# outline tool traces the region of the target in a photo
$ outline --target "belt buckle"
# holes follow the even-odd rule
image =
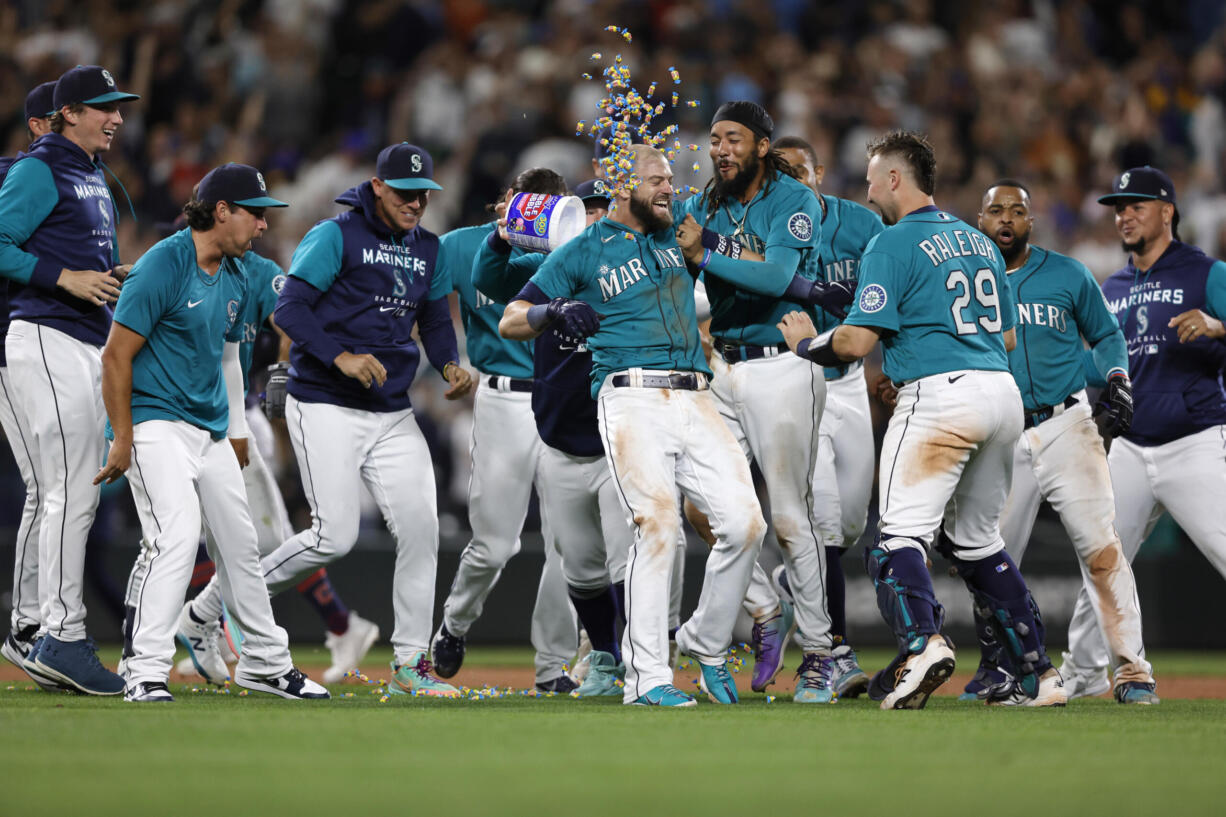
[[[683,390],[692,388],[691,384],[693,381],[693,375],[679,372],[670,372],[667,376],[670,389],[676,390],[680,389]]]

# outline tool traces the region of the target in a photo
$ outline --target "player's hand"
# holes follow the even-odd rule
[[[1187,343],[1201,336],[1216,339],[1226,337],[1226,328],[1221,321],[1198,309],[1192,309],[1178,315],[1168,321],[1168,327],[1177,329],[1180,343]]]
[[[106,462],[92,481],[95,486],[103,483],[110,484],[121,478],[131,465],[131,442],[124,443],[116,439],[110,446]]]
[[[817,331],[809,315],[800,311],[794,311],[784,315],[777,327],[781,332],[790,350],[795,353],[799,342],[806,338],[812,338],[817,336]]]
[[[471,392],[473,385],[473,380],[470,372],[454,363],[450,363],[444,367],[446,380],[451,384],[451,388],[443,394],[446,400],[456,400]]]
[[[898,396],[898,389],[894,385],[892,380],[886,374],[880,374],[874,382],[872,388],[872,394],[888,408],[892,409],[896,407]]]
[[[229,438],[230,444],[234,451],[241,469],[248,466],[250,462],[249,453],[249,438]]]
[[[693,214],[687,214],[685,219],[678,227],[676,231],[677,242],[687,260],[696,264],[701,261],[704,253],[702,242],[703,227],[694,219]]]
[[[132,268],[133,264],[122,264],[116,266],[110,271],[111,275],[121,282],[124,281]]]
[[[1134,411],[1131,383],[1127,377],[1117,374],[1109,379],[1107,388],[1094,408],[1093,415],[1097,420],[1100,428],[1105,437],[1112,438],[1125,433],[1130,429]]]
[[[355,354],[348,352],[343,352],[334,359],[333,364],[344,374],[359,381],[366,388],[370,388],[372,383],[381,387],[386,382],[387,376],[386,368],[371,354]]]
[[[281,361],[268,366],[268,378],[264,392],[261,396],[260,402],[261,408],[269,420],[284,419],[290,366],[289,361]]]
[[[103,272],[90,270],[70,270],[65,268],[61,272],[56,285],[76,297],[98,305],[116,302],[120,292],[119,282],[111,275],[110,271]]]
[[[854,278],[843,281],[815,282],[810,294],[809,301],[811,305],[818,306],[828,313],[841,320],[845,319],[847,315],[846,309],[854,302],[857,282]]]
[[[573,338],[586,338],[598,331],[601,317],[590,305],[584,302],[559,297],[552,300],[547,308],[546,313],[551,322],[557,321],[561,324],[560,329],[565,336]]]
[[[516,195],[514,189],[508,189],[503,199],[495,205],[494,210],[497,219],[496,223],[499,236],[505,241],[509,241],[507,226],[506,212],[512,199]]]

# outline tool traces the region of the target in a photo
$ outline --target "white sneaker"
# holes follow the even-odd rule
[[[1052,666],[1039,677],[1039,684],[1036,696],[1032,698],[1028,696],[1016,679],[1006,683],[1009,685],[1007,693],[994,695],[990,694],[996,687],[990,688],[987,700],[988,706],[1064,707],[1069,699],[1061,672]]]
[[[913,655],[898,667],[894,689],[882,700],[881,709],[923,709],[931,693],[948,680],[955,668],[955,655],[947,640],[939,633],[928,637],[923,650]]]
[[[237,671],[235,680],[238,685],[251,690],[265,692],[289,699],[305,700],[310,699],[327,699],[331,697],[327,689],[310,679],[297,668],[291,668],[287,673],[277,677],[264,677],[245,674],[242,670]]]
[[[221,685],[229,678],[229,671],[218,649],[218,640],[221,635],[220,626],[217,621],[199,623],[190,614],[191,607],[189,603],[184,605],[177,624],[176,640],[187,649],[189,659],[193,665],[196,673],[212,684]]]
[[[165,682],[155,681],[148,681],[135,684],[126,688],[124,694],[124,701],[129,702],[147,703],[166,702],[173,702],[174,699]]]
[[[1062,652],[1063,661],[1059,671],[1064,679],[1064,688],[1068,699],[1097,696],[1110,691],[1111,685],[1106,668],[1083,668],[1075,664],[1071,652]]]
[[[348,628],[345,633],[339,635],[329,632],[325,637],[325,645],[332,653],[332,665],[323,672],[322,678],[325,683],[336,683],[342,680],[348,672],[358,669],[359,664],[381,634],[377,625],[358,616],[355,611],[350,611]]]

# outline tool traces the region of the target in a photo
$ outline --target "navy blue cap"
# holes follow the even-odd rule
[[[54,109],[58,111],[65,106],[77,103],[92,105],[121,101],[139,99],[138,95],[119,91],[112,75],[105,68],[95,65],[78,65],[61,76],[55,85],[53,100]]]
[[[602,200],[609,201],[612,197],[612,192],[610,186],[602,179],[592,179],[579,184],[575,189],[575,195],[583,201],[586,202],[590,200]]]
[[[53,81],[43,83],[30,91],[25,100],[25,114],[27,119],[34,118],[46,118],[54,114],[54,90],[57,83]]]
[[[441,186],[432,180],[433,172],[433,162],[429,153],[424,149],[406,142],[385,147],[378,155],[376,166],[376,176],[390,187],[400,190],[442,190]]]
[[[213,203],[224,201],[248,207],[287,207],[287,203],[268,196],[265,182],[261,173],[255,168],[244,164],[228,163],[211,170],[198,185],[196,197],[199,201]]]
[[[1165,172],[1147,165],[1129,169],[1118,176],[1114,181],[1112,193],[1099,197],[1098,204],[1113,205],[1117,202],[1131,200],[1157,200],[1176,204],[1175,186],[1170,178]]]

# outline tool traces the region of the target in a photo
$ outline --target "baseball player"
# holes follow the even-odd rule
[[[626,629],[621,647],[626,669],[624,703],[666,706],[694,706],[694,698],[676,689],[668,659],[669,586],[680,522],[676,495],[677,485],[709,519],[717,541],[709,556],[698,609],[676,634],[677,644],[700,662],[700,686],[716,703],[736,703],[738,691],[724,660],[736,614],[735,602],[743,598],[766,528],[754,492],[747,462],[712,399],[694,311],[693,281],[673,228],[671,169],[660,150],[636,144],[630,185],[616,185],[612,213],[551,255],[506,310],[499,329],[505,337],[532,339],[557,320],[566,337],[587,337],[593,355],[592,394],[597,400],[601,437],[618,491],[636,531],[626,565]],[[737,266],[722,273],[748,289],[754,281]]]
[[[1226,329],[1226,264],[1179,240],[1175,186],[1165,172],[1148,166],[1129,169],[1115,179],[1112,192],[1098,201],[1114,208],[1116,228],[1130,257],[1128,264],[1102,284],[1107,305],[1119,322],[1126,339],[1135,406],[1131,424],[1112,444],[1108,460],[1115,497],[1115,521],[1125,557],[1131,562],[1163,511],[1167,509],[1221,575],[1226,576],[1226,520],[1212,505],[1226,494],[1226,468],[1221,457],[1226,440],[1226,395],[1221,384],[1226,364]],[[1105,669],[1116,646],[1103,640],[1089,587],[1083,584],[1069,629],[1069,651],[1061,668],[1076,695],[1107,691]],[[1116,700],[1144,702],[1153,694],[1153,685],[1138,681],[1120,684],[1118,670],[1114,690]]]
[[[1077,261],[1029,243],[1033,222],[1028,189],[1016,180],[1001,180],[986,191],[977,225],[999,248],[1017,305],[1017,345],[1009,354],[1010,367],[1022,396],[1025,414],[1024,429],[1014,453],[1013,482],[1000,524],[1008,553],[1020,564],[1028,543],[1040,500],[1046,499],[1058,511],[1080,559],[1082,575],[1098,622],[1109,639],[1119,701],[1157,704],[1150,664],[1145,660],[1139,604],[1134,579],[1114,527],[1115,505],[1104,447],[1085,392],[1082,337],[1090,344],[1096,369],[1111,383],[1104,420],[1114,432],[1126,431],[1132,410],[1125,340],[1090,271]],[[962,699],[972,699],[1006,678],[997,658],[1003,650],[986,609],[975,608],[976,627],[983,655],[974,678],[965,688]]]
[[[843,324],[818,337],[809,315],[796,311],[779,323],[790,349],[822,366],[842,365],[864,356],[881,339],[886,374],[899,385],[898,402],[883,443],[880,473],[880,528],[874,545],[866,551],[866,566],[876,588],[879,608],[900,642],[900,653],[876,680],[885,692],[882,709],[919,709],[955,669],[953,646],[940,632],[944,612],[933,593],[925,555],[939,527],[937,549],[950,560],[976,600],[999,621],[1017,671],[1017,681],[993,689],[988,701],[1010,705],[1064,705],[1066,698],[1060,676],[1046,656],[1036,608],[1022,576],[1004,548],[998,524],[1010,483],[1013,450],[1022,427],[1021,399],[1008,367],[1007,351],[1015,345],[1013,300],[999,252],[989,238],[934,205],[935,160],[929,141],[917,134],[897,130],[868,144],[868,197],[889,227],[872,240],[860,260],[856,301]]]
[[[238,685],[292,699],[326,699],[330,694],[293,667],[285,631],[275,624],[259,561],[256,530],[251,522],[239,466],[243,451],[227,442],[227,432],[239,439],[245,424],[237,346],[243,328],[237,318],[250,294],[240,258],[266,227],[264,208],[287,206],[267,194],[263,178],[254,167],[228,163],[212,170],[199,184],[197,196],[185,206],[189,227],[156,244],[134,266],[127,279],[103,354],[102,391],[114,437],[106,461],[93,482],[112,482],[127,472],[143,530],[142,549],[128,582],[123,670],[127,686],[123,699],[133,702],[173,702],[166,683],[173,662],[175,625],[190,579],[202,522],[210,529],[223,595],[246,635],[235,678]]]
[[[560,548],[569,595],[590,642],[590,651],[577,668],[584,670],[582,682],[576,690],[580,697],[621,696],[625,670],[615,632],[623,603],[626,558],[632,536],[605,457],[597,422],[597,405],[590,395],[592,355],[583,340],[565,337],[557,323],[535,339],[532,405],[534,420],[542,442],[537,479],[544,516],[548,518],[546,548]],[[547,256],[514,249],[504,239],[505,219],[499,218],[499,228],[479,249],[473,264],[472,283],[480,293],[501,302],[513,300]],[[603,178],[577,185],[576,194],[584,203],[589,226],[607,215],[610,193]]]
[[[245,411],[246,429],[231,429],[230,440],[239,456],[249,508],[256,527],[259,552],[263,556],[273,551],[294,534],[282,494],[266,461],[273,451],[272,429],[265,414],[253,402]],[[298,593],[317,611],[327,627],[325,644],[332,656],[332,664],[320,676],[325,683],[336,683],[359,664],[379,636],[378,626],[348,609],[333,586],[325,568],[320,568],[297,585]],[[223,609],[219,580],[215,573],[198,595],[181,612],[175,638],[187,649],[188,657],[177,667],[181,673],[192,671],[211,683],[222,685],[228,676],[223,655],[220,621]],[[249,377],[256,339],[262,326],[269,322],[278,296],[286,280],[279,264],[250,250],[241,259],[250,291],[237,322],[241,325],[241,337],[236,349],[227,352],[237,354],[245,402],[250,394]],[[286,378],[289,366],[287,362],[271,366],[272,377]],[[284,417],[283,403],[277,416]],[[247,437],[234,436],[245,430]],[[202,559],[198,549],[197,568]]]
[[[123,679],[101,665],[86,634],[82,584],[85,545],[100,493],[91,480],[104,459],[104,411],[100,395],[101,356],[122,274],[115,237],[116,211],[96,157],[108,149],[122,120],[119,103],[138,97],[119,91],[111,74],[101,66],[78,66],[60,77],[53,92],[52,131],[10,168],[0,195],[0,275],[24,285],[10,296],[10,324],[6,340],[9,383],[16,415],[29,433],[32,470],[40,490],[38,566],[41,636],[22,662],[40,673],[88,694],[117,695],[123,691]]]
[[[824,369],[827,397],[819,431],[817,462],[813,483],[815,513],[838,518],[843,537],[837,545],[826,547],[826,597],[830,619],[835,667],[832,685],[839,698],[856,697],[867,689],[869,678],[860,667],[848,639],[845,610],[845,577],[841,561],[843,554],[858,541],[865,529],[874,473],[874,451],[864,442],[872,438],[872,425],[863,365],[859,360],[849,365]],[[774,141],[774,147],[798,174],[798,178],[816,193],[821,207],[820,280],[844,283],[854,291],[859,260],[870,240],[885,228],[878,214],[856,202],[821,193],[820,186],[825,170],[810,143],[798,137],[786,136]],[[822,310],[813,315],[819,332],[831,329],[841,321],[833,312]],[[786,565],[780,565],[774,574],[777,584],[787,583]],[[832,527],[830,523],[823,523],[822,530]]]
[[[439,238],[419,225],[431,192],[442,188],[432,180],[433,162],[427,151],[406,142],[388,146],[378,155],[375,177],[343,193],[336,201],[352,209],[314,225],[298,246],[274,313],[277,324],[293,341],[284,412],[314,522],[262,560],[270,592],[277,593],[348,552],[356,542],[360,517],[359,478],[374,496],[397,543],[392,583],[395,619],[392,691],[454,696],[458,690],[432,676],[429,650],[438,546],[438,524],[433,467],[407,395],[421,355],[411,333],[416,326],[430,362],[450,384],[446,399],[459,399],[473,387],[470,374],[461,367],[447,297],[451,282],[438,274]]]
[[[0,654],[24,671],[44,689],[53,690],[63,688],[55,680],[38,672],[35,666],[27,668],[24,663],[36,639],[40,621],[38,585],[38,551],[40,512],[40,492],[34,469],[33,431],[25,424],[24,414],[18,414],[15,407],[16,399],[4,357],[4,344],[0,341],[0,422],[26,488],[26,496],[17,533],[13,576],[11,629],[0,648]],[[28,135],[32,145],[39,138],[49,133],[55,82],[47,82],[38,86],[27,95],[24,105]],[[0,337],[7,333],[9,321],[9,283],[7,278],[0,278]],[[12,164],[27,154],[21,152],[14,158],[0,158],[0,188]]]
[[[533,352],[531,344],[503,339],[496,330],[506,301],[494,302],[474,288],[472,280],[473,259],[494,228],[489,224],[453,230],[440,238],[446,278],[459,296],[469,359],[479,373],[473,412],[472,467],[468,506],[472,539],[464,549],[443,610],[443,617],[432,643],[433,664],[440,677],[451,678],[460,668],[464,655],[466,634],[483,610],[484,603],[508,560],[520,550],[519,538],[534,482],[538,483],[541,443],[532,419]],[[577,686],[563,668],[575,653],[578,637],[558,550],[550,544],[548,516],[543,514],[542,525],[546,541],[545,560],[532,617],[531,634],[535,651],[536,689],[567,694]],[[519,174],[511,191],[556,195],[566,194],[565,180],[553,171],[541,167]]]
[[[788,352],[776,324],[795,305],[781,299],[794,277],[807,284],[813,281],[820,235],[820,206],[813,192],[790,175],[771,145],[773,122],[765,110],[753,102],[729,102],[718,108],[711,122],[710,151],[715,173],[703,193],[685,201],[678,241],[691,261],[700,262],[712,313],[710,329],[715,350],[730,367],[712,382],[712,393],[724,419],[746,455],[754,459],[764,477],[776,535],[787,568],[803,655],[794,701],[802,703],[834,703],[833,677],[835,670],[825,587],[825,548],[837,546],[843,540],[837,514],[826,519],[815,507],[812,481],[817,462],[818,429],[827,391],[822,371]],[[781,284],[772,294],[760,295],[745,292],[719,278],[721,269],[735,266],[759,280],[769,277]],[[757,661],[752,686],[763,690],[781,668]],[[720,238],[732,239],[743,249],[727,256],[720,252]],[[744,256],[744,247],[756,254],[753,261]]]

